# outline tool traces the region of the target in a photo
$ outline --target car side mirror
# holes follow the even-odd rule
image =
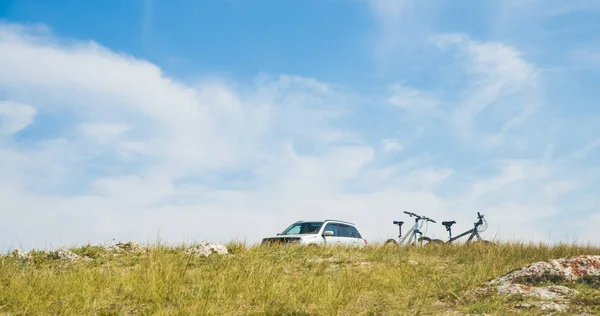
[[[323,234],[324,237],[329,237],[334,235],[333,232],[334,231],[330,231],[328,230],[329,231],[324,231]]]

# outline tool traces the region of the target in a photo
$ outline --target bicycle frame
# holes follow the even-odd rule
[[[467,240],[467,242],[471,242],[474,237],[477,237],[477,240],[482,240],[482,239],[478,231],[476,226],[475,228],[474,228],[459,235],[451,238],[446,242],[450,243],[467,235],[471,234]]]
[[[416,219],[414,224],[405,235],[403,238],[400,233],[399,237],[398,235],[399,244],[404,244],[408,237],[408,241],[407,244],[411,244],[416,242],[418,239],[418,235],[422,234],[420,229],[421,229],[424,224],[424,221],[420,219]]]
[[[418,243],[416,242],[422,243],[424,237],[420,237],[424,233],[420,230],[427,222],[431,222],[435,223],[435,221],[427,217],[423,216],[413,213],[404,211],[404,213],[412,217],[415,217],[415,221],[414,225],[410,228],[404,237],[402,237],[402,226],[403,222],[398,222],[394,221],[394,224],[399,225],[399,232],[398,239],[390,239],[386,241],[386,244],[392,243],[397,244],[405,244],[410,245]]]
[[[478,213],[478,221],[474,223],[474,228],[471,229],[457,236],[453,237],[451,237],[451,230],[449,230],[449,234],[450,234],[448,241],[445,243],[452,243],[452,242],[465,236],[470,234],[469,238],[467,239],[467,243],[472,241],[475,236],[479,241],[483,240],[480,235],[479,232],[479,226],[484,224],[484,217]]]

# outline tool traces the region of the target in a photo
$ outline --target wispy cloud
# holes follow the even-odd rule
[[[402,150],[404,146],[403,146],[401,142],[395,139],[383,139],[381,142],[383,149],[384,152],[387,153],[397,152]]]
[[[430,92],[422,91],[399,83],[392,86],[391,90],[391,94],[388,100],[390,104],[411,112],[431,115],[440,110],[439,108],[440,102],[434,94]]]
[[[144,44],[148,44],[151,42],[153,29],[153,22],[155,11],[154,13],[155,0],[142,0],[142,4],[143,8],[142,13],[142,26],[141,24],[142,41]]]
[[[436,1],[426,2],[411,0],[369,0],[368,2],[371,13],[377,25],[379,31],[375,39],[374,49],[376,58],[383,68],[399,56],[409,54],[415,52],[415,48],[420,49],[420,43],[425,41],[429,31],[430,22],[437,7]]]
[[[29,105],[11,101],[0,101],[0,122],[2,122],[0,129],[0,136],[9,136],[25,128],[32,123],[37,110]]]

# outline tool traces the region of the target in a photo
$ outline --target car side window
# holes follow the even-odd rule
[[[325,228],[324,231],[333,231],[333,236],[335,237],[339,236],[339,232],[338,227],[336,224],[332,223],[328,223]]]
[[[362,238],[362,237],[358,231],[356,227],[352,226],[350,227],[353,237],[356,238]]]
[[[338,224],[340,235],[342,237],[353,237],[352,234],[350,227],[351,226],[340,224]]]

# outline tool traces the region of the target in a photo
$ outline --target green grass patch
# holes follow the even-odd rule
[[[115,256],[99,247],[89,245],[71,250],[79,255],[91,257],[91,261],[68,262],[49,259],[38,253],[27,263],[8,257],[0,257],[0,313],[19,315],[112,315],[135,314],[180,315],[381,315],[493,314],[536,313],[515,309],[518,299],[490,295],[483,297],[464,296],[465,291],[478,287],[483,283],[532,262],[579,255],[600,255],[600,249],[592,246],[507,244],[466,246],[448,245],[425,247],[388,247],[373,245],[363,249],[342,248],[264,247],[247,247],[241,243],[229,243],[230,255],[212,255],[206,258],[187,255],[184,247],[153,246],[145,253],[122,253]],[[600,296],[596,278],[574,286],[582,293],[573,301],[574,307],[598,313]]]

